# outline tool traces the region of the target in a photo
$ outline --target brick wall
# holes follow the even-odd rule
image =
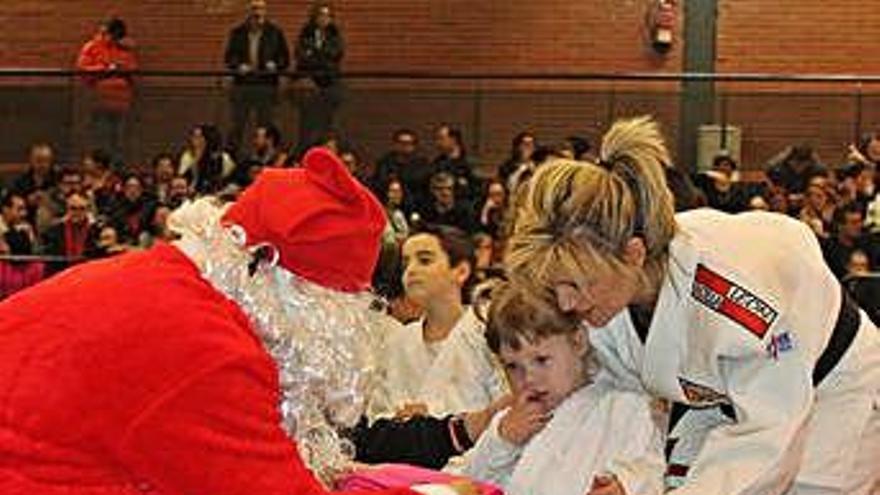
[[[646,0],[550,0],[546,1],[500,0],[479,2],[456,0],[335,1],[348,46],[346,70],[430,71],[452,73],[482,72],[499,73],[647,71],[675,72],[681,69],[679,49],[662,58],[648,50],[644,25]],[[339,114],[340,124],[369,156],[381,152],[391,130],[399,124],[426,130],[439,121],[452,121],[480,140],[479,154],[485,162],[495,162],[506,154],[512,133],[524,127],[541,130],[549,142],[573,133],[597,133],[611,116],[628,112],[627,97],[609,101],[605,85],[517,85],[515,92],[507,92],[514,86],[495,83],[494,89],[477,92],[473,84],[455,85],[455,92],[439,91],[436,84],[408,83],[403,91],[362,90],[353,92]],[[97,20],[113,13],[127,19],[144,68],[218,69],[227,31],[242,19],[244,2],[237,0],[23,0],[4,7],[0,21],[17,29],[0,31],[0,48],[4,66],[54,68],[71,66],[78,46],[90,36]],[[141,81],[142,95],[131,142],[137,160],[168,146],[178,146],[189,124],[207,120],[226,124],[225,96],[215,80],[190,84],[191,90],[165,88],[165,83]],[[0,162],[20,156],[23,143],[46,136],[73,154],[82,135],[74,91],[63,85],[46,93],[37,118],[22,119],[42,98],[38,93],[25,100],[15,99],[16,88],[0,93],[0,119],[18,128],[21,143],[0,145]],[[305,18],[307,1],[270,1],[270,17],[284,29],[292,40]],[[674,85],[652,85],[634,100],[664,99],[661,110],[673,137],[677,123],[677,97],[657,97],[658,92],[674,90]],[[289,92],[280,114],[282,126],[291,137],[297,124],[297,87]],[[635,105],[643,112],[652,107]]]
[[[876,33],[880,20],[880,3],[857,0],[838,0],[831,2],[815,0],[719,0],[717,72],[810,73],[880,75],[880,57],[873,56],[880,50],[880,37]],[[731,124],[743,127],[744,161],[754,167],[772,156],[787,144],[794,142],[813,142],[825,161],[835,165],[842,159],[845,144],[851,142],[858,131],[880,130],[880,85],[867,85],[860,89],[852,84],[831,85],[805,84],[773,85],[771,94],[742,95],[743,91],[759,89],[765,94],[770,88],[765,85],[727,85],[720,86],[722,92],[735,93],[729,104]]]
[[[681,70],[680,43],[667,58],[655,56],[647,48],[644,17],[648,0],[489,0],[478,2],[459,0],[349,0],[335,2],[349,47],[345,65],[348,70],[404,70],[450,72],[675,72]],[[339,113],[340,125],[369,157],[380,153],[391,129],[401,124],[427,131],[435,122],[450,121],[463,126],[484,162],[496,162],[506,153],[512,133],[524,127],[539,130],[549,142],[574,132],[597,135],[614,116],[653,110],[659,114],[674,144],[678,130],[678,104],[675,85],[651,83],[634,89],[633,85],[577,84],[487,85],[455,85],[455,91],[440,91],[443,85],[409,82],[396,91],[355,89]],[[2,65],[17,67],[70,67],[78,46],[90,35],[97,20],[111,13],[125,17],[138,44],[142,65],[147,68],[217,69],[228,29],[242,18],[242,0],[22,0],[3,6],[0,22],[16,28],[0,30]],[[880,17],[880,3],[851,0],[719,0],[717,72],[845,73],[880,74],[880,38],[875,34]],[[756,166],[790,141],[814,141],[829,161],[836,161],[841,147],[858,131],[880,126],[877,86],[861,88],[867,95],[859,102],[852,86],[795,85],[768,87],[721,85],[721,93],[734,94],[728,106],[731,123],[743,127],[745,165]],[[226,125],[226,99],[219,81],[190,82],[188,89],[169,88],[163,83],[142,81],[142,102],[134,117],[132,147],[137,160],[166,147],[177,147],[190,124],[208,120]],[[15,159],[24,144],[39,137],[56,141],[72,155],[80,139],[81,117],[73,90],[63,84],[50,90],[0,88],[0,126],[16,129],[17,139],[0,142],[0,162]],[[306,2],[270,0],[270,15],[293,39],[305,16]],[[278,116],[287,135],[295,136],[299,88],[289,91]],[[743,97],[756,88],[771,93]]]

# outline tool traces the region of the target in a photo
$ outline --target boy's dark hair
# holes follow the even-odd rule
[[[470,269],[470,275],[467,281],[462,285],[462,299],[463,303],[469,303],[474,279],[474,271],[476,264],[474,243],[470,236],[462,230],[453,226],[426,224],[412,235],[426,234],[437,238],[441,248],[447,256],[449,260],[450,267],[454,268],[463,263],[467,263]]]
[[[450,267],[455,267],[464,262],[468,263],[472,269],[475,265],[475,249],[473,241],[469,235],[462,230],[453,226],[428,224],[421,228],[416,234],[427,234],[437,238],[442,249],[446,254],[449,259]]]

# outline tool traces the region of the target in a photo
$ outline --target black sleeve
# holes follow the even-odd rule
[[[777,164],[767,169],[766,173],[767,177],[772,184],[776,186],[781,186],[783,187],[788,186],[784,182],[782,168],[782,164]]]
[[[231,31],[228,38],[224,58],[224,62],[227,69],[236,70],[241,63],[243,63],[243,58],[241,44],[238,39],[238,29],[236,28]]]
[[[54,225],[45,231],[42,237],[43,246],[42,253],[48,255],[57,255],[59,256],[64,254],[63,247],[63,227],[59,227],[60,224]]]
[[[280,28],[276,29],[278,41],[277,40],[278,48],[278,58],[276,62],[279,71],[285,71],[290,65],[290,54],[288,46],[288,42],[284,33]]]
[[[301,29],[297,38],[297,43],[295,49],[295,57],[297,64],[297,68],[302,70],[307,68],[313,61],[313,50],[311,46],[310,35],[310,28],[308,24]]]
[[[440,418],[418,416],[407,420],[383,419],[378,420],[369,426],[365,418],[350,433],[356,448],[356,461],[368,463],[404,463],[434,469],[442,468],[447,462],[449,458],[459,454],[453,444],[450,432],[451,416]]]
[[[333,64],[339,64],[343,58],[345,49],[344,44],[344,40],[341,31],[337,28],[333,29],[333,35],[329,37],[325,54],[327,61]]]

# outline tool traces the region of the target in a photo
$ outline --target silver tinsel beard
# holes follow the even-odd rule
[[[203,276],[219,291],[238,304],[248,316],[265,347],[278,366],[282,426],[297,443],[299,451],[305,462],[321,480],[327,483],[354,457],[354,446],[339,434],[340,428],[353,426],[362,414],[373,384],[376,367],[375,355],[380,343],[376,316],[369,306],[373,298],[369,293],[344,293],[325,288],[305,280],[278,266],[277,259],[261,263],[252,274],[248,268],[257,246],[247,246],[246,232],[238,226],[221,227],[220,220],[224,209],[207,198],[181,206],[169,219],[170,228],[182,236],[178,245],[199,267]]]

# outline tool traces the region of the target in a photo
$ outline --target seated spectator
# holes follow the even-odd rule
[[[403,284],[407,296],[424,308],[424,318],[388,335],[386,350],[386,382],[383,387],[388,396],[379,401],[397,410],[400,415],[428,414],[438,416],[457,412],[483,409],[507,393],[507,386],[486,344],[483,333],[484,329],[471,308],[464,305],[463,293],[468,285],[474,266],[474,250],[470,239],[458,229],[440,226],[412,236],[403,245]]]
[[[501,226],[507,211],[507,191],[503,182],[499,179],[489,181],[487,188],[485,201],[480,211],[479,224],[479,229],[488,234],[493,238],[497,239],[501,233]]]
[[[281,140],[281,133],[275,125],[269,124],[263,124],[256,127],[251,140],[251,146],[249,152],[243,157],[242,162],[252,164],[257,164],[264,167],[283,167],[287,157],[287,153],[283,151]]]
[[[175,170],[174,161],[172,155],[168,153],[160,153],[153,158],[152,163],[152,175],[148,184],[145,184],[149,191],[149,195],[157,201],[163,202],[167,200],[169,194],[170,184],[175,175]]]
[[[791,208],[791,205],[789,201],[789,196],[784,188],[771,184],[768,185],[764,198],[769,207],[769,211],[788,215]]]
[[[121,180],[112,167],[112,158],[108,153],[100,149],[95,149],[84,155],[81,165],[81,169],[83,173],[83,189],[85,193],[97,214],[102,215],[109,215],[117,196],[121,191],[122,187]]]
[[[739,175],[737,171],[737,162],[726,154],[721,154],[714,157],[712,168],[695,176],[694,183],[705,195],[707,206],[730,213],[736,213],[747,209],[747,196],[748,192],[739,182]]]
[[[664,167],[664,171],[668,188],[672,193],[674,201],[675,211],[678,212],[706,206],[706,199],[702,191],[694,185],[689,176],[671,164]]]
[[[869,202],[866,208],[866,212],[865,225],[869,232],[873,234],[880,234],[880,194],[877,194],[873,200]]]
[[[12,230],[20,230],[28,232],[32,243],[36,242],[34,228],[28,223],[26,202],[23,196],[15,191],[12,191],[5,194],[0,205],[0,235]]]
[[[40,261],[30,260],[0,259],[0,300],[5,299],[14,293],[37,283],[44,278],[44,263]],[[0,255],[9,256],[28,256],[34,254],[31,238],[27,232],[13,229],[5,232],[0,237]]]
[[[880,276],[872,272],[872,267],[870,263],[868,254],[861,250],[856,250],[851,253],[847,268],[848,274],[843,281],[844,285],[860,306],[869,316],[875,324],[880,324]]]
[[[447,124],[442,124],[435,132],[435,146],[439,153],[434,160],[431,168],[433,173],[446,172],[454,178],[455,192],[458,197],[470,201],[476,200],[482,189],[479,180],[474,176],[472,166],[466,156],[466,150],[461,131]]]
[[[826,187],[821,183],[813,183],[807,187],[805,198],[805,202],[798,216],[805,223],[821,238],[825,238],[829,237],[835,209],[835,205],[829,196]]]
[[[402,184],[399,180],[391,180],[388,185],[385,202],[386,212],[388,216],[388,225],[391,230],[395,244],[401,245],[405,239],[409,236],[409,227],[404,208],[405,198],[405,191]]]
[[[834,229],[835,235],[821,242],[826,262],[836,276],[841,280],[847,273],[847,269],[852,253],[859,250],[870,253],[870,246],[867,239],[863,234],[863,215],[857,206],[852,204],[838,209],[834,215]]]
[[[846,277],[860,277],[870,275],[871,271],[872,271],[869,257],[867,253],[859,248],[850,253],[849,259],[847,263],[846,272]]]
[[[376,164],[367,161],[363,161],[355,151],[351,149],[343,149],[339,154],[340,159],[351,173],[359,182],[372,191],[377,198],[382,197],[374,192],[379,190],[376,175]]]
[[[447,225],[456,227],[466,232],[470,233],[475,231],[474,214],[469,203],[458,199],[454,176],[444,172],[436,173],[431,179],[430,184],[433,202],[421,211],[420,219],[425,224]]]
[[[137,244],[141,234],[148,228],[152,209],[152,204],[148,197],[144,194],[143,183],[140,177],[136,174],[129,174],[124,180],[122,193],[118,199],[112,211],[110,218],[116,230],[123,242],[133,246]]]
[[[47,264],[47,273],[54,274],[81,261],[86,251],[93,221],[90,217],[88,201],[82,193],[74,192],[67,197],[65,212],[61,221],[47,230],[44,235],[44,244],[43,253],[57,257],[64,257],[65,261],[53,261]]]
[[[789,202],[798,208],[811,178],[815,176],[827,176],[827,169],[820,161],[818,155],[810,145],[799,145],[788,148],[771,160],[766,171],[768,177],[772,184],[781,187],[790,195]]]
[[[122,254],[129,251],[130,247],[120,241],[120,237],[116,228],[111,223],[98,223],[93,230],[94,236],[89,242],[89,248],[85,256],[90,259],[99,259]]]
[[[178,237],[174,233],[170,231],[167,224],[168,218],[172,210],[167,204],[162,203],[158,203],[154,205],[148,228],[141,233],[138,242],[138,246],[144,248],[148,248],[159,242],[169,242],[174,240]]]
[[[427,160],[418,153],[418,139],[414,131],[407,129],[398,129],[392,136],[392,149],[377,161],[376,184],[380,192],[385,190],[390,181],[397,179],[404,185],[405,194],[408,198],[407,213],[411,213],[412,208],[418,209],[425,205],[430,203],[429,181],[432,174],[432,170]]]
[[[488,234],[480,232],[474,235],[472,239],[475,249],[474,279],[477,284],[485,282],[498,274],[501,270],[498,265],[498,258],[494,239]]]
[[[536,140],[534,134],[525,130],[516,135],[513,140],[511,146],[511,152],[510,157],[498,168],[498,175],[505,184],[512,174],[523,168],[534,170],[535,164],[532,157],[536,148]]]
[[[876,169],[880,164],[880,133],[867,133],[862,135],[856,145],[850,145],[848,152],[848,160],[866,165],[871,169]]]
[[[194,192],[190,186],[186,177],[180,176],[174,176],[171,180],[166,204],[173,210],[180,206],[184,202],[193,198]]]
[[[48,199],[50,192],[57,182],[57,167],[54,162],[54,151],[49,143],[36,143],[30,147],[28,157],[28,166],[25,172],[13,180],[10,189],[19,194],[25,199],[28,210],[28,220],[37,228],[46,226],[52,220],[48,208]]]
[[[63,216],[67,210],[67,200],[68,196],[75,193],[81,194],[83,190],[83,176],[79,169],[71,166],[68,166],[63,168],[59,174],[59,179],[56,185],[50,192],[48,198],[48,213],[53,220],[53,224]]]
[[[203,124],[192,128],[187,146],[180,158],[177,173],[187,178],[198,193],[205,194],[212,194],[221,190],[226,184],[236,170],[236,165],[229,154],[222,150],[223,142],[222,135],[216,126],[208,124]]]
[[[588,139],[580,136],[569,136],[560,144],[556,150],[556,153],[561,157],[580,161],[589,160],[592,147]]]
[[[38,191],[48,192],[54,186],[57,179],[57,169],[54,163],[54,152],[50,144],[42,142],[31,145],[28,155],[28,163],[27,170],[21,175],[14,179],[9,189],[21,195],[30,203],[29,196]]]
[[[466,454],[463,466],[446,468],[470,477],[498,484],[509,495],[551,494],[556,495],[582,495],[588,492],[595,477],[604,473],[610,463],[618,459],[654,459],[657,464],[657,478],[662,474],[662,434],[653,419],[652,405],[648,396],[637,392],[617,389],[597,371],[594,354],[586,334],[577,318],[564,314],[507,283],[493,295],[486,336],[490,349],[501,359],[514,395],[513,404],[497,413],[472,450]]]

